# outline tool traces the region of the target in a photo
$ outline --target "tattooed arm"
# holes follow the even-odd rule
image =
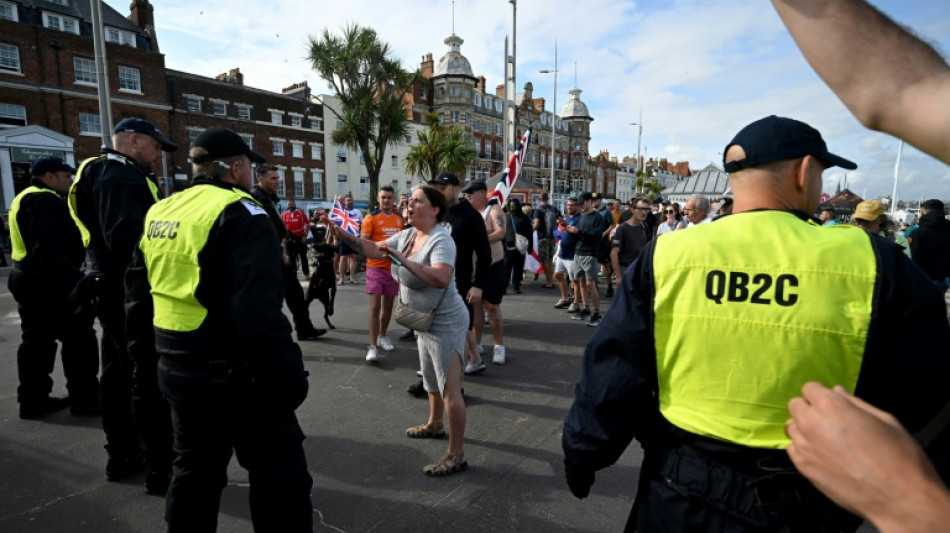
[[[504,239],[506,231],[506,218],[500,206],[496,205],[492,206],[489,216],[491,217],[494,224],[494,231],[488,234],[489,245],[501,241]]]

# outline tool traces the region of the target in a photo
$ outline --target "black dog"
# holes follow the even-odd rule
[[[325,308],[324,317],[326,322],[330,329],[336,329],[328,317],[334,315],[334,303],[337,290],[333,262],[334,254],[337,248],[328,244],[315,244],[311,246],[315,253],[316,264],[312,273],[306,296],[306,301],[308,305],[314,300],[320,301]]]

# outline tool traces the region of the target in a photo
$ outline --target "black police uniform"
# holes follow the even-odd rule
[[[43,190],[22,194],[17,210],[13,212],[26,252],[25,257],[15,260],[7,285],[17,302],[21,320],[22,340],[17,353],[19,384],[17,393],[22,417],[28,418],[48,410],[53,382],[50,375],[53,371],[58,339],[62,344],[62,363],[73,410],[79,414],[94,414],[98,409],[98,353],[92,313],[87,309],[79,308],[69,296],[82,276],[81,269],[85,255],[79,231],[70,217],[67,205],[61,196],[38,180],[33,179],[32,186]]]
[[[298,335],[298,339],[303,340],[313,339],[326,333],[326,330],[319,330],[314,327],[310,318],[308,307],[303,290],[297,279],[295,264],[293,260],[283,266],[282,271],[284,287],[284,296],[293,317],[294,325]],[[267,212],[269,218],[281,242],[285,237],[295,240],[288,232],[276,208],[275,201],[280,199],[256,185],[250,191],[252,195]]]
[[[125,304],[123,280],[137,243],[142,235],[145,214],[158,195],[157,179],[149,170],[123,154],[110,149],[103,149],[103,155],[84,163],[70,193],[74,198],[74,214],[89,231],[88,255],[94,270],[100,273],[97,313],[102,329],[101,350],[102,367],[101,394],[106,447],[110,460],[107,466],[107,477],[111,480],[120,478],[140,468],[141,446],[132,411],[132,361],[127,350]]]
[[[197,269],[198,283],[193,297],[206,313],[196,330],[176,331],[155,326],[156,345],[161,357],[159,365],[160,387],[171,405],[176,454],[171,485],[167,494],[166,515],[169,531],[215,531],[221,492],[227,484],[226,470],[233,451],[240,465],[249,471],[252,522],[256,531],[312,531],[312,511],[309,494],[312,484],[301,444],[304,438],[293,410],[306,398],[308,384],[299,347],[292,341],[290,325],[282,311],[281,251],[274,231],[264,212],[242,188],[198,175],[191,189],[157,204],[153,209],[186,217],[165,202],[196,201],[225,189],[248,199],[233,201],[216,216],[197,257]],[[150,290],[159,280],[149,283],[147,264],[156,259],[147,249],[147,240],[171,237],[146,232],[129,273],[129,299],[136,301],[149,298]]]

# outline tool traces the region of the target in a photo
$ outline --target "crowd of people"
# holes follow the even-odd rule
[[[336,241],[335,283],[357,282],[358,255],[365,255],[369,312],[367,362],[374,363],[394,346],[387,332],[392,319],[409,328],[418,350],[420,382],[408,389],[429,398],[426,422],[406,429],[407,438],[449,438],[445,453],[422,468],[424,475],[439,477],[466,471],[464,375],[485,372],[480,340],[486,319],[492,332],[494,365],[506,364],[502,296],[521,293],[527,256],[535,257],[544,288],[561,292],[554,305],[596,329],[585,349],[581,377],[563,429],[566,484],[578,499],[589,495],[597,471],[612,465],[635,438],[645,450],[629,529],[643,531],[852,531],[864,516],[885,533],[936,531],[950,519],[950,493],[940,477],[950,474],[950,394],[941,382],[950,370],[950,327],[943,298],[950,284],[950,223],[940,200],[924,201],[917,227],[894,228],[876,199],[858,205],[851,224],[825,227],[815,217],[824,169],[857,165],[829,150],[819,131],[800,121],[772,115],[744,126],[722,150],[733,196],[712,203],[695,195],[682,206],[638,198],[624,206],[587,192],[568,198],[563,216],[541,195],[534,210],[512,196],[504,207],[487,202],[487,183],[442,172],[395,203],[395,190],[380,189],[377,209],[364,218],[346,196],[336,216],[359,227],[355,234],[323,212],[309,218],[292,203],[278,214],[274,169],[233,131],[210,127],[188,149],[195,176],[191,188],[164,200],[151,167],[176,146],[146,119],[125,118],[114,127],[111,147],[74,168],[59,158],[40,158],[31,165],[31,184],[12,201],[10,219],[13,270],[8,282],[21,316],[22,340],[17,352],[19,417],[31,420],[68,407],[75,416],[102,416],[108,481],[118,481],[146,469],[145,490],[165,496],[168,531],[214,531],[231,454],[250,472],[251,520],[258,531],[312,531],[311,479],[295,412],[310,386],[298,343],[327,334],[313,327],[296,271],[309,275],[307,241]],[[780,16],[817,72],[867,125],[893,133],[950,164],[945,117],[916,102],[947,101],[949,67],[931,48],[861,1],[772,0]],[[51,397],[56,341],[61,342],[68,398]],[[865,97],[869,87],[890,94],[910,94],[905,98]],[[103,331],[97,347],[93,323],[97,318]],[[851,61],[859,45],[868,62]]]

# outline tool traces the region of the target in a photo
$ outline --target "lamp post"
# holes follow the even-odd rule
[[[640,157],[641,151],[640,151],[642,136],[643,125],[642,116],[642,107],[641,105],[638,122],[629,123],[631,125],[638,126],[638,142],[637,161],[636,170],[638,174],[641,170],[641,161]]]
[[[555,62],[554,69],[548,69],[538,71],[544,74],[550,73],[554,73],[554,80],[552,108],[552,116],[551,120],[552,124],[551,149],[551,153],[549,159],[549,163],[551,167],[550,200],[554,203],[555,185],[555,169],[554,165],[555,151],[556,119],[556,105],[557,83],[557,41],[555,41],[555,52],[554,56]]]

